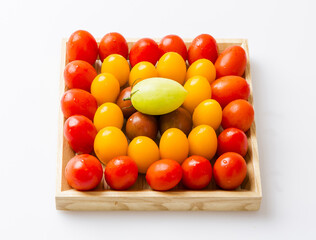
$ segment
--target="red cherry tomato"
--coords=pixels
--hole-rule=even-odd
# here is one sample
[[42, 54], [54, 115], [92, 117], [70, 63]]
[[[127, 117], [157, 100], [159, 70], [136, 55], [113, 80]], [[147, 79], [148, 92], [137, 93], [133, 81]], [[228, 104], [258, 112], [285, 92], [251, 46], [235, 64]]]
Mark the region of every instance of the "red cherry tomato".
[[213, 168], [214, 178], [217, 185], [222, 188], [226, 190], [232, 190], [238, 187], [244, 180], [246, 176], [247, 172], [247, 166], [245, 161], [243, 157], [237, 153], [229, 152], [227, 152], [220, 156], [216, 161]]
[[211, 164], [209, 160], [203, 157], [194, 155], [186, 159], [182, 164], [182, 171], [183, 175], [182, 178], [182, 182], [187, 188], [192, 189], [202, 189], [206, 187], [210, 183], [212, 176], [212, 168]]
[[243, 156], [243, 158], [246, 154], [248, 149], [248, 144], [247, 137], [245, 133], [239, 129], [235, 128], [228, 128], [226, 129], [218, 135], [218, 144], [217, 153], [219, 156], [226, 152], [235, 152]]
[[132, 67], [138, 63], [144, 61], [151, 62], [154, 66], [158, 60], [160, 56], [160, 52], [158, 46], [158, 44], [153, 40], [149, 38], [144, 38], [139, 40], [131, 47], [129, 58], [130, 62], [130, 63]]
[[164, 191], [169, 190], [176, 186], [180, 181], [182, 177], [182, 169], [179, 163], [173, 160], [167, 159], [163, 159], [155, 162], [148, 168], [146, 175], [146, 179], [148, 183], [152, 189], [160, 191]]
[[166, 53], [167, 52], [176, 52], [182, 56], [185, 62], [187, 59], [187, 49], [185, 44], [183, 40], [179, 36], [175, 35], [168, 35], [161, 39], [161, 40], [158, 46], [160, 51], [160, 57]]
[[127, 156], [120, 156], [113, 159], [107, 163], [104, 174], [107, 184], [112, 188], [118, 190], [123, 190], [127, 189], [133, 185], [136, 181], [138, 176], [138, 169], [136, 164], [134, 160], [131, 158]]
[[70, 89], [63, 94], [61, 101], [61, 107], [65, 118], [67, 118], [74, 115], [83, 115], [92, 120], [93, 120], [95, 112], [96, 112], [98, 106], [97, 103], [96, 99], [88, 92], [80, 89]]
[[131, 92], [131, 87], [127, 87], [121, 91], [117, 99], [117, 101], [116, 103], [121, 109], [125, 118], [129, 118], [132, 114], [136, 112], [136, 110], [133, 106], [131, 102], [131, 100], [125, 100], [123, 99], [130, 98]]
[[67, 44], [67, 48], [66, 52], [68, 61], [70, 62], [76, 60], [83, 60], [91, 64], [92, 65], [94, 64], [97, 58], [98, 54], [98, 47], [97, 43], [95, 39], [89, 32], [82, 30], [78, 30], [72, 34], [68, 40]]
[[123, 57], [127, 59], [128, 55], [128, 47], [126, 39], [120, 34], [115, 32], [113, 32], [105, 35], [101, 40], [99, 46], [99, 52], [100, 60], [103, 62], [104, 59], [108, 56], [112, 54], [119, 54], [123, 56]]
[[189, 47], [188, 52], [188, 60], [190, 65], [197, 60], [200, 59], [204, 58], [209, 60], [214, 64], [218, 56], [218, 47], [216, 41], [211, 35], [205, 34], [201, 34], [194, 39]]
[[215, 63], [216, 73], [217, 78], [230, 75], [242, 76], [245, 70], [247, 62], [247, 57], [245, 52], [243, 48], [239, 46], [231, 46], [224, 50], [219, 56]]
[[235, 100], [230, 103], [223, 109], [222, 116], [222, 122], [221, 124], [224, 129], [232, 127], [237, 128], [245, 132], [250, 128], [254, 119], [254, 111], [252, 106], [248, 101], [238, 99], [240, 100]]
[[70, 89], [75, 88], [82, 89], [86, 91], [90, 92], [91, 83], [97, 75], [97, 73], [93, 66], [87, 62], [80, 60], [76, 60], [67, 64], [64, 70], [64, 79], [66, 84]]
[[97, 133], [97, 131], [91, 120], [90, 121], [87, 117], [80, 115], [75, 115], [70, 117], [69, 117], [64, 124], [64, 136], [73, 150], [78, 153], [90, 153], [93, 149], [94, 140]]
[[98, 159], [92, 155], [86, 154], [80, 154], [82, 155], [77, 155], [70, 159], [66, 166], [65, 171], [65, 176], [68, 183], [71, 187], [80, 190], [91, 190], [95, 188], [101, 181], [103, 173], [102, 166]]
[[228, 103], [229, 103], [234, 100], [238, 99], [242, 99], [247, 100], [250, 94], [250, 89], [249, 85], [245, 79], [241, 77], [237, 76], [226, 76], [220, 78], [216, 80], [211, 84], [212, 92], [212, 98], [219, 102], [219, 103], [223, 109]]

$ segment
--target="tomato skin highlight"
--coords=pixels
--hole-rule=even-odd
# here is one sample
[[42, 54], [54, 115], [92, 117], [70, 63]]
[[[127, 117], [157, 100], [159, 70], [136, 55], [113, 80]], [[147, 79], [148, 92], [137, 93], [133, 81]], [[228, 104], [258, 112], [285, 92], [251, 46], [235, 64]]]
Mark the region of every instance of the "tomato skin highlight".
[[182, 164], [182, 170], [183, 174], [182, 178], [182, 182], [187, 188], [197, 190], [207, 187], [211, 180], [212, 176], [212, 168], [211, 164], [208, 159], [205, 158], [200, 156], [194, 155], [195, 156], [191, 156], [185, 160]]
[[146, 179], [151, 188], [155, 190], [161, 191], [165, 191], [169, 190], [173, 188], [181, 181], [182, 175], [182, 169], [179, 163], [173, 160], [167, 159], [163, 159], [155, 162], [148, 168], [146, 175]]
[[105, 179], [107, 183], [112, 189], [119, 190], [125, 190], [129, 188], [136, 182], [138, 175], [138, 169], [136, 164], [134, 160], [131, 158], [127, 156], [120, 156], [113, 159], [107, 163], [104, 173]]
[[241, 99], [248, 100], [250, 93], [250, 87], [246, 80], [244, 78], [237, 76], [227, 76], [216, 79], [211, 85], [212, 93], [212, 98], [219, 102], [222, 108], [223, 108], [228, 104], [234, 100]]
[[239, 99], [233, 101], [226, 106], [223, 110], [222, 118], [222, 122], [221, 124], [224, 129], [232, 127], [237, 128], [245, 132], [250, 128], [254, 120], [254, 110], [252, 106], [248, 101]]
[[94, 115], [97, 109], [97, 102], [96, 100], [90, 93], [80, 89], [70, 89], [63, 94], [61, 101], [61, 107], [65, 118], [67, 118], [74, 115], [81, 115], [85, 116], [91, 120], [93, 120]]
[[95, 39], [89, 32], [82, 30], [78, 30], [71, 35], [67, 42], [66, 52], [67, 58], [69, 62], [76, 60], [83, 60], [91, 64], [92, 65], [94, 64], [97, 58], [98, 54], [98, 47], [97, 43]]
[[90, 153], [93, 149], [94, 140], [97, 133], [97, 131], [91, 120], [84, 116], [80, 115], [75, 115], [70, 117], [69, 117], [64, 124], [64, 135], [66, 139], [71, 147], [75, 152], [80, 154], [83, 153]]
[[65, 176], [68, 183], [71, 187], [81, 191], [87, 190], [91, 190], [95, 188], [102, 180], [103, 172], [102, 166], [98, 159], [91, 155], [87, 154], [80, 154], [82, 155], [77, 155], [70, 159], [66, 166], [65, 171]]
[[231, 190], [235, 189], [240, 185], [241, 185], [245, 178], [247, 174], [247, 167], [246, 162], [242, 156], [240, 154], [231, 152], [227, 152], [220, 156], [216, 161], [214, 165], [213, 172], [215, 181], [217, 185], [223, 189], [227, 190]]
[[126, 39], [119, 33], [115, 32], [111, 32], [111, 33], [106, 34], [101, 40], [99, 44], [99, 56], [102, 63], [104, 59], [108, 56], [112, 54], [119, 54], [125, 58], [126, 60], [128, 56], [128, 47]]
[[200, 59], [204, 58], [209, 60], [214, 64], [218, 56], [218, 47], [216, 41], [211, 35], [207, 34], [201, 34], [194, 39], [188, 49], [188, 60], [190, 65], [197, 60]]
[[239, 154], [244, 157], [246, 155], [248, 148], [248, 142], [246, 134], [241, 130], [236, 128], [228, 128], [219, 134], [218, 139], [218, 145], [217, 152], [218, 156], [219, 156], [226, 152], [235, 152]]
[[185, 62], [187, 59], [187, 55], [188, 55], [186, 46], [183, 40], [179, 36], [175, 35], [168, 35], [164, 37], [163, 37], [159, 43], [158, 48], [159, 46], [160, 53], [160, 57], [166, 53], [167, 52], [176, 52], [181, 55]]
[[139, 40], [131, 47], [129, 58], [131, 66], [132, 67], [138, 63], [144, 61], [151, 62], [154, 66], [158, 60], [160, 55], [160, 51], [159, 50], [158, 45], [153, 39], [147, 38], [143, 38]]
[[77, 88], [90, 92], [90, 89], [92, 82], [97, 75], [97, 73], [93, 66], [87, 62], [82, 60], [76, 60], [67, 64], [64, 70], [64, 77], [65, 83], [70, 89]]
[[219, 55], [219, 56], [215, 63], [216, 73], [217, 78], [230, 75], [241, 76], [242, 76], [246, 68], [247, 62], [247, 57], [245, 51], [242, 47], [238, 46], [232, 46], [227, 48]]

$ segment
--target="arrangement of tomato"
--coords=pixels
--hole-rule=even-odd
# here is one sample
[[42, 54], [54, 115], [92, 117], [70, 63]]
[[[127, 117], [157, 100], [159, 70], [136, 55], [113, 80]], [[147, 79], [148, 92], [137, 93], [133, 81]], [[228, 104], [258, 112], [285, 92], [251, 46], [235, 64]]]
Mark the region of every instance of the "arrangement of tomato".
[[[180, 182], [188, 189], [202, 189], [207, 187], [213, 179], [218, 187], [225, 190], [233, 190], [241, 185], [247, 174], [247, 164], [245, 159], [248, 149], [247, 131], [251, 128], [254, 118], [253, 106], [247, 101], [250, 94], [250, 86], [243, 77], [247, 62], [247, 55], [241, 46], [231, 46], [220, 53], [215, 39], [210, 34], [202, 34], [196, 37], [188, 47], [178, 35], [167, 35], [157, 42], [149, 38], [142, 38], [129, 48], [126, 39], [119, 33], [108, 33], [103, 37], [98, 45], [94, 37], [87, 31], [79, 30], [72, 34], [67, 43], [67, 64], [64, 71], [64, 77], [67, 88], [61, 99], [61, 108], [65, 118], [64, 129], [64, 137], [76, 154], [68, 163], [65, 169], [65, 176], [70, 186], [78, 190], [91, 190], [98, 186], [103, 179], [113, 190], [125, 190], [132, 187], [137, 180], [139, 174], [145, 174], [147, 182], [153, 190], [166, 191], [176, 187]], [[102, 61], [101, 72], [97, 74], [94, 65], [98, 57]]]

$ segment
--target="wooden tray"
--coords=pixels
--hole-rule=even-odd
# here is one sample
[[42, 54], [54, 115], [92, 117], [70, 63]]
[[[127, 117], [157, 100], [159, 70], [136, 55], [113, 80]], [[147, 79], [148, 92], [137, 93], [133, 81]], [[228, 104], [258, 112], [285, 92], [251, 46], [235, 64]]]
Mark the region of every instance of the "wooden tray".
[[[82, 192], [71, 189], [66, 180], [64, 174], [64, 170], [67, 163], [75, 154], [66, 141], [63, 136], [63, 126], [65, 120], [60, 109], [59, 114], [59, 124], [57, 171], [56, 202], [56, 209], [61, 210], [197, 210], [230, 211], [259, 210], [262, 197], [257, 141], [255, 122], [252, 124], [251, 129], [247, 132], [249, 148], [245, 159], [247, 163], [247, 177], [239, 188], [233, 191], [225, 191], [218, 188], [213, 179], [208, 188], [200, 191], [185, 190], [181, 184], [171, 191], [161, 192], [151, 190], [146, 181], [144, 175], [139, 175], [138, 179], [134, 186], [127, 191], [117, 191], [109, 189], [104, 180], [101, 183], [95, 190], [91, 191]], [[246, 39], [217, 39], [219, 50], [221, 52], [228, 47], [234, 45], [242, 46], [246, 51], [248, 59], [247, 65], [244, 77], [250, 85], [251, 93], [248, 101], [253, 104], [252, 86], [250, 70], [248, 44]], [[66, 63], [66, 45], [67, 39], [63, 39], [62, 44], [61, 74], [60, 79], [60, 98], [67, 89], [64, 82], [63, 73]], [[132, 39], [128, 41], [129, 50], [137, 39]], [[97, 60], [95, 67], [100, 74], [100, 60]], [[191, 44], [191, 40], [185, 40], [187, 47]], [[215, 159], [212, 160], [212, 167]], [[158, 42], [160, 39], [154, 39]]]

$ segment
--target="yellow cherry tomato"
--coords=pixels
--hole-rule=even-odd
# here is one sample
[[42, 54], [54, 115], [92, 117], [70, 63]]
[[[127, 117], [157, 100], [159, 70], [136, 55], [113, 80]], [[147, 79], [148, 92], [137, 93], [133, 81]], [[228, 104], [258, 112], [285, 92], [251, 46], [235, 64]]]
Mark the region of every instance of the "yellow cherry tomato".
[[222, 109], [220, 105], [216, 100], [212, 99], [207, 99], [199, 104], [195, 109], [192, 117], [193, 123], [194, 126], [203, 125], [203, 124], [211, 126], [212, 128], [216, 130], [220, 126], [222, 119]]
[[158, 62], [156, 67], [158, 72], [159, 77], [169, 78], [178, 82], [183, 85], [185, 79], [186, 73], [186, 64], [181, 55], [175, 52], [167, 52], [160, 58]]
[[184, 87], [188, 92], [188, 93], [182, 106], [186, 109], [187, 109], [192, 115], [194, 110], [203, 100], [210, 99], [212, 95], [211, 87], [209, 83], [205, 77], [201, 76], [194, 76], [187, 80], [184, 86]]
[[207, 125], [200, 125], [196, 127], [190, 132], [190, 133], [188, 137], [189, 145], [189, 152], [190, 156], [194, 155], [198, 155], [206, 158], [210, 160], [211, 159], [213, 158], [216, 152], [217, 148], [217, 137], [214, 129], [211, 127]]
[[116, 102], [116, 100], [120, 92], [120, 85], [118, 81], [112, 74], [108, 73], [102, 73], [98, 75], [97, 75], [93, 81], [91, 85], [91, 93], [95, 98], [97, 101], [98, 105], [100, 105], [106, 102]]
[[97, 135], [96, 136], [94, 143], [94, 150], [96, 155], [101, 162], [105, 164], [112, 159], [119, 156], [124, 156], [127, 154], [128, 144], [127, 140], [123, 132], [119, 129], [115, 127], [106, 127], [99, 131]]
[[122, 56], [118, 54], [112, 54], [107, 57], [104, 60], [101, 67], [101, 73], [109, 73], [113, 74], [120, 84], [120, 86], [124, 86], [127, 82], [129, 78], [130, 68], [128, 63], [126, 59]]
[[103, 104], [97, 109], [97, 110], [95, 114], [93, 122], [97, 130], [99, 131], [103, 128], [108, 126], [112, 126], [116, 127], [120, 129], [122, 128], [124, 119], [122, 111], [119, 106], [113, 103], [108, 102]]
[[163, 158], [171, 159], [176, 161], [180, 164], [188, 157], [189, 149], [189, 143], [187, 137], [180, 129], [176, 128], [170, 128], [164, 132], [160, 140], [159, 148], [160, 152], [160, 157]]
[[214, 65], [210, 60], [206, 59], [200, 59], [192, 63], [188, 69], [186, 76], [186, 80], [194, 76], [200, 75], [205, 77], [209, 82], [211, 84], [216, 78], [216, 70]]
[[151, 139], [147, 137], [143, 136], [139, 136], [139, 137], [134, 138], [130, 143], [128, 147], [128, 156], [132, 158], [136, 163], [138, 168], [139, 173], [146, 173], [147, 170], [152, 163], [160, 159], [159, 153], [159, 149], [156, 143]]
[[132, 86], [141, 81], [147, 78], [156, 77], [158, 77], [158, 73], [155, 67], [152, 63], [145, 61], [144, 61], [136, 64], [132, 69], [129, 76], [129, 85]]

